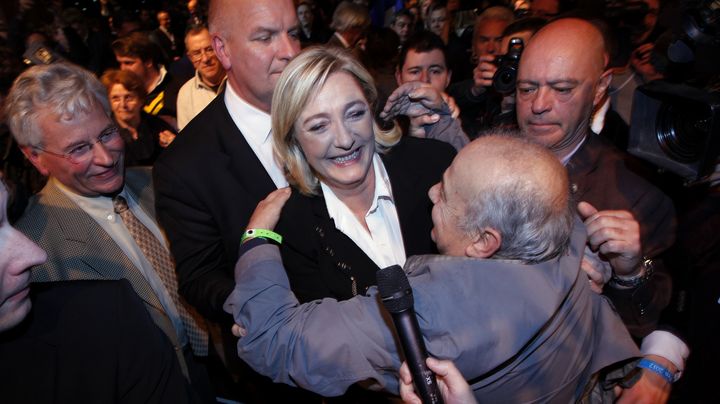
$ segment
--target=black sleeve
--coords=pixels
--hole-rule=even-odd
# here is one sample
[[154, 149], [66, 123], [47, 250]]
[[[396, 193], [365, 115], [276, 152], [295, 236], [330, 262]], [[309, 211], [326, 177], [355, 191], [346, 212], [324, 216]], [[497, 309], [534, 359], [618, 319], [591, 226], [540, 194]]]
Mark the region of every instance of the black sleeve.
[[227, 262], [222, 237], [212, 216], [192, 191], [184, 182], [182, 177], [161, 159], [156, 162], [153, 171], [157, 218], [165, 231], [170, 243], [170, 248], [175, 260], [180, 294], [204, 316], [217, 322], [231, 319], [221, 308], [234, 287], [232, 272], [235, 262]]

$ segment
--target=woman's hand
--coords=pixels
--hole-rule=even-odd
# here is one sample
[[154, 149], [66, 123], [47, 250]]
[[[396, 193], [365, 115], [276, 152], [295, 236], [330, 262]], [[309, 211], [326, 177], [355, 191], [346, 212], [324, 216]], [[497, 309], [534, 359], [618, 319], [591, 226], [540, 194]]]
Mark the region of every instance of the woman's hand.
[[164, 148], [170, 145], [174, 140], [176, 136], [175, 134], [168, 130], [164, 130], [159, 133], [159, 142], [160, 146]]
[[281, 211], [291, 194], [291, 189], [288, 187], [284, 187], [276, 190], [270, 193], [266, 198], [259, 202], [250, 219], [247, 226], [248, 229], [259, 229], [274, 230], [275, 227], [279, 219]]

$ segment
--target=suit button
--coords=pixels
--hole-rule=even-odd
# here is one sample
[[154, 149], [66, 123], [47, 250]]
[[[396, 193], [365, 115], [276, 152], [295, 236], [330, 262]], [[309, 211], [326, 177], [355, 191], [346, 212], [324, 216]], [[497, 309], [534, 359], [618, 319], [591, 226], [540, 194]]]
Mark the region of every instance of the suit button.
[[576, 183], [572, 183], [570, 186], [570, 190], [572, 194], [575, 194], [578, 190], [578, 185]]

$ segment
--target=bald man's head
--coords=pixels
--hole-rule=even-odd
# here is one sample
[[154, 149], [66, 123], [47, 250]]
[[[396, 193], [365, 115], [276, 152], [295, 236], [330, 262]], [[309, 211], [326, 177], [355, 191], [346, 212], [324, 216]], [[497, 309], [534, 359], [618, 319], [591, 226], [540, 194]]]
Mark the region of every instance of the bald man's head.
[[567, 18], [554, 21], [542, 28], [532, 37], [524, 51], [520, 61], [517, 85], [517, 112], [518, 122], [524, 133], [549, 148], [560, 157], [566, 156], [582, 141], [589, 131], [589, 123], [593, 107], [600, 102], [610, 83], [611, 75], [606, 69], [608, 58], [602, 34], [593, 24], [579, 19]]
[[[482, 136], [462, 149], [444, 175], [443, 181], [432, 188], [429, 194], [435, 205], [433, 209], [433, 237], [442, 253], [450, 255], [471, 255], [476, 251], [492, 252], [484, 257], [491, 256], [496, 258], [515, 259], [530, 263], [542, 261], [558, 255], [566, 248], [573, 222], [573, 215], [570, 202], [567, 173], [556, 157], [545, 148], [521, 137], [516, 132], [507, 134]], [[488, 250], [477, 246], [486, 242], [488, 238], [496, 238], [500, 241], [494, 249]]]
[[209, 26], [213, 48], [218, 59], [227, 73], [227, 81], [232, 90], [248, 103], [265, 112], [269, 113], [273, 89], [276, 82], [286, 65], [298, 54], [300, 49], [298, 20], [292, 0], [212, 0], [209, 10]]

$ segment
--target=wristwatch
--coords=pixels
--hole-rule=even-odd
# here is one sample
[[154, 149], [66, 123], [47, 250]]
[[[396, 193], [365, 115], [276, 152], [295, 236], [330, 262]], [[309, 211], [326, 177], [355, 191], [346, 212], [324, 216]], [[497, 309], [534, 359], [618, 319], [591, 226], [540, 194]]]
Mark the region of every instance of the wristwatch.
[[641, 269], [638, 275], [630, 277], [621, 277], [613, 273], [610, 282], [611, 286], [618, 286], [622, 288], [635, 288], [646, 282], [654, 273], [654, 263], [652, 259], [645, 257], [643, 257], [640, 264]]

